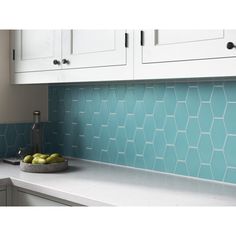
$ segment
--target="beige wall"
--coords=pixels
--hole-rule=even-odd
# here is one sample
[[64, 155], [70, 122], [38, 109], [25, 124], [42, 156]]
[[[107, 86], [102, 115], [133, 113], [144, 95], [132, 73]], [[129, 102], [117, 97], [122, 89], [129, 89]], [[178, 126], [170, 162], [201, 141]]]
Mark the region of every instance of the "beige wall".
[[6, 30], [0, 30], [0, 123], [13, 123], [32, 122], [32, 114], [34, 110], [40, 110], [42, 115], [42, 120], [47, 121], [47, 116], [48, 100], [47, 85], [11, 85], [10, 82], [10, 45], [10, 32]]

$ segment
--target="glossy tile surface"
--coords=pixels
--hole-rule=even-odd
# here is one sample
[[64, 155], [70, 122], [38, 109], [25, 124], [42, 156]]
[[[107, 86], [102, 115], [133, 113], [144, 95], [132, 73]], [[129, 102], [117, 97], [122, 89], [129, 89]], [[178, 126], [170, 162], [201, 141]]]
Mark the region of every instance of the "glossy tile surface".
[[[49, 86], [49, 115], [50, 121], [46, 129], [46, 148], [48, 152], [59, 151], [65, 155], [87, 159], [172, 173], [236, 183], [236, 82], [225, 82], [209, 82], [159, 83], [148, 82], [136, 84], [130, 83], [93, 84], [81, 85], [76, 84], [72, 85]], [[10, 143], [14, 131], [10, 130], [6, 134]]]

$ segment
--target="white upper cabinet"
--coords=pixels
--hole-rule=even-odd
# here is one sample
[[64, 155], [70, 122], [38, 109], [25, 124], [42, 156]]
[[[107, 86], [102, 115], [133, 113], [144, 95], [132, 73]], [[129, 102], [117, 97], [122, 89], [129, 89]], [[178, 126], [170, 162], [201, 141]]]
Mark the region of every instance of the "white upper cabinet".
[[53, 30], [18, 30], [14, 32], [14, 40], [13, 44], [12, 55], [14, 62], [14, 69], [16, 73], [21, 72], [29, 72], [51, 70], [55, 70], [60, 69], [61, 47], [61, 31]]
[[138, 79], [184, 78], [197, 77], [220, 76], [227, 76], [236, 75], [236, 72], [234, 64], [236, 63], [236, 52], [235, 48], [230, 49], [226, 47], [229, 42], [236, 43], [236, 30], [146, 30], [144, 31], [136, 31], [135, 38], [135, 62], [134, 77]]
[[72, 68], [82, 68], [101, 67], [106, 66], [125, 65], [126, 63], [125, 31], [123, 30], [70, 30], [66, 31], [63, 31], [62, 46], [62, 63], [63, 68], [67, 69]]
[[64, 30], [60, 31], [48, 30], [20, 30], [14, 32], [12, 38], [12, 65], [13, 77], [12, 82], [16, 84], [43, 83], [57, 83], [94, 81], [129, 80], [133, 78], [133, 32], [122, 30]]
[[15, 31], [12, 39], [12, 82], [16, 84], [55, 83], [98, 81], [111, 81], [155, 79], [176, 79], [214, 77], [227, 77], [236, 76], [236, 30], [142, 30], [77, 30], [23, 30]]

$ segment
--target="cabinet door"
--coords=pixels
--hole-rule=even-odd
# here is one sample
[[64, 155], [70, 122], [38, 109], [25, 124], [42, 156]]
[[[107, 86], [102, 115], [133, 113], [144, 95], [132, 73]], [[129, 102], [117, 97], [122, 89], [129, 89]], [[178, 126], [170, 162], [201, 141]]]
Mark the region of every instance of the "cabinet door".
[[66, 60], [62, 66], [64, 69], [79, 68], [85, 68], [102, 67], [109, 66], [126, 65], [126, 58], [125, 35], [125, 30], [69, 30], [67, 31], [63, 31], [62, 44], [62, 58]]
[[57, 30], [18, 30], [14, 32], [13, 37], [12, 54], [14, 62], [14, 72], [31, 72], [35, 71], [56, 70], [61, 69], [61, 66], [58, 64], [54, 64], [54, 60], [61, 61], [61, 31]]
[[75, 203], [62, 199], [50, 196], [37, 192], [32, 191], [17, 187], [14, 187], [13, 190], [12, 201], [12, 205], [15, 206], [82, 206], [82, 205]]
[[0, 187], [0, 206], [6, 206], [7, 204], [7, 192], [5, 187], [1, 186]]
[[188, 60], [195, 60], [208, 59], [230, 57], [235, 57], [236, 55], [235, 50], [229, 50], [226, 46], [228, 41], [236, 41], [236, 31], [230, 30], [152, 30], [144, 32], [143, 63], [151, 63], [168, 62]]
[[135, 77], [152, 79], [155, 78], [173, 78], [196, 77], [219, 76], [231, 76], [236, 75], [235, 65], [236, 55], [235, 47], [231, 50], [227, 48], [227, 43], [230, 42], [236, 43], [236, 30], [145, 30], [143, 31], [136, 32], [135, 53]]

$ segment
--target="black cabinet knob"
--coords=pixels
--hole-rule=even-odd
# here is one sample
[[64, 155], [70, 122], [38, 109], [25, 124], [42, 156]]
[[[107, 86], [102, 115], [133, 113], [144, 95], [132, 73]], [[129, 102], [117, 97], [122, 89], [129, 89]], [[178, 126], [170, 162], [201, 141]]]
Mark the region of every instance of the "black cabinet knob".
[[62, 64], [70, 64], [70, 61], [66, 59], [62, 59]]
[[60, 65], [60, 61], [55, 59], [54, 61], [53, 59], [53, 64], [56, 65]]
[[227, 46], [227, 49], [232, 49], [236, 47], [233, 42], [228, 42], [226, 46]]

